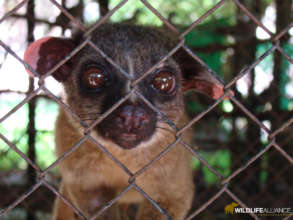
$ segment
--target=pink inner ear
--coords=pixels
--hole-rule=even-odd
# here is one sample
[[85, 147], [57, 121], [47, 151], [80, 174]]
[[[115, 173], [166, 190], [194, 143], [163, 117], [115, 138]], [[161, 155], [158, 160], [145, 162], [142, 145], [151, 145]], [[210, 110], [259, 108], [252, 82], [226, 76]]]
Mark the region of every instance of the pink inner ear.
[[[191, 91], [189, 90], [194, 90], [205, 94], [209, 96], [214, 99], [218, 99], [219, 98], [224, 94], [223, 85], [209, 82], [208, 81], [200, 80], [190, 80], [186, 82], [185, 82], [183, 86], [184, 88], [184, 92]], [[228, 98], [227, 96], [226, 98]]]
[[[36, 70], [40, 75], [44, 75], [67, 56], [73, 50], [75, 46], [74, 42], [70, 39], [53, 37], [46, 37], [36, 41], [29, 46], [24, 55], [24, 60]], [[70, 75], [72, 66], [73, 58], [72, 58], [61, 66], [55, 71], [51, 74], [55, 79], [59, 81], [65, 81], [68, 77]], [[29, 69], [25, 70], [28, 72], [30, 76], [34, 75]]]
[[[38, 62], [40, 59], [40, 54], [39, 52], [42, 45], [51, 39], [53, 38], [51, 37], [45, 37], [36, 41], [31, 44], [30, 45], [25, 52], [24, 57], [24, 61], [30, 65], [34, 70], [37, 70], [37, 66]], [[30, 76], [34, 76], [34, 75], [30, 70], [26, 69], [26, 70]], [[41, 72], [40, 74], [42, 74]]]

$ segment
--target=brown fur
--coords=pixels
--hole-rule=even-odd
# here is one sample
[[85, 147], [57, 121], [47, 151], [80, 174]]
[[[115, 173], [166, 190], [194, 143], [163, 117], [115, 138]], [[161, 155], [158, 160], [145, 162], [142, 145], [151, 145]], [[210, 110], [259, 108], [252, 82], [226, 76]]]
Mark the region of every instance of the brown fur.
[[[63, 84], [65, 93], [64, 102], [85, 122], [90, 125], [102, 114], [108, 110], [131, 90], [130, 82], [141, 76], [163, 58], [177, 43], [165, 32], [157, 28], [115, 24], [106, 24], [101, 26], [91, 34], [91, 41], [121, 67], [128, 72], [131, 80], [127, 80], [120, 71], [112, 65], [100, 54], [88, 45], [51, 75]], [[158, 155], [175, 141], [175, 131], [168, 123], [136, 96], [133, 92], [129, 99], [93, 128], [90, 135], [133, 173], [143, 168]], [[59, 163], [60, 173], [62, 177], [60, 192], [88, 218], [94, 215], [108, 202], [114, 198], [129, 185], [129, 175], [112, 160], [94, 143], [87, 139], [82, 144]], [[223, 86], [214, 79], [209, 72], [188, 56], [184, 50], [179, 50], [176, 54], [163, 62], [149, 75], [134, 87], [138, 91], [179, 128], [187, 122], [184, 109], [183, 92], [187, 89], [196, 89], [215, 98], [221, 97]], [[135, 183], [175, 220], [183, 220], [191, 206], [194, 190], [191, 165], [190, 164], [191, 154], [179, 143], [135, 179]], [[38, 40], [29, 47], [25, 54], [25, 60], [42, 75], [52, 68], [83, 40], [79, 35], [71, 39], [65, 39], [48, 37]], [[84, 130], [79, 121], [75, 121], [70, 114], [61, 109], [56, 123], [56, 150], [58, 158], [66, 153], [84, 137]], [[161, 220], [166, 219], [153, 205], [133, 188], [117, 201], [120, 203], [141, 203], [136, 220]], [[95, 91], [89, 91], [83, 80], [87, 72], [93, 66], [102, 72], [109, 83]], [[57, 198], [54, 210], [54, 220], [70, 220], [79, 219], [70, 208]], [[155, 88], [154, 79], [161, 73], [167, 73], [175, 82], [172, 92], [164, 93]], [[105, 212], [98, 219], [120, 220], [116, 203]], [[137, 142], [126, 141], [129, 134], [136, 133], [139, 138]], [[191, 136], [185, 132], [183, 137], [184, 141], [189, 142]], [[132, 130], [127, 130], [129, 124]]]
[[[92, 216], [119, 193], [129, 185], [129, 176], [91, 141], [86, 140], [80, 147], [66, 158], [60, 165], [60, 171], [62, 178], [62, 187], [66, 189], [69, 200], [88, 217]], [[175, 220], [182, 220], [190, 208], [193, 196], [193, 181], [190, 160], [191, 156], [183, 146], [178, 144], [173, 149], [148, 169], [136, 178], [135, 182], [140, 187]], [[173, 43], [168, 37], [164, 37], [160, 31], [154, 29], [128, 26], [112, 25], [105, 25], [92, 34], [94, 43], [105, 52], [110, 55], [118, 65], [132, 74], [141, 74], [149, 69], [153, 65], [173, 47]], [[150, 139], [139, 144], [136, 148], [129, 150], [123, 149], [116, 144], [94, 131], [90, 134], [100, 143], [116, 158], [121, 161], [133, 174], [145, 166], [167, 147], [175, 141], [174, 131], [163, 119], [159, 119], [154, 133]], [[65, 100], [84, 121], [91, 124], [94, 119], [87, 120], [90, 115], [95, 112], [94, 118], [99, 117], [97, 113], [101, 112], [101, 104], [103, 97], [87, 98], [80, 99], [75, 72], [64, 83], [66, 94]], [[78, 122], [74, 121], [67, 113], [61, 111], [57, 121], [56, 132], [57, 157], [63, 155], [83, 137], [83, 130]], [[154, 104], [174, 123], [179, 127], [186, 123], [184, 110], [183, 95], [181, 84], [182, 79], [179, 66], [174, 59], [169, 59], [161, 66], [170, 65], [179, 73], [177, 77], [178, 90], [175, 100], [161, 102], [155, 99]], [[141, 203], [136, 220], [159, 220], [167, 219], [150, 202], [134, 189], [130, 189], [117, 203]], [[90, 47], [81, 52], [80, 63], [87, 59], [102, 60], [101, 56]], [[115, 210], [115, 206], [98, 219], [120, 219]], [[57, 205], [55, 209], [55, 220], [70, 220], [72, 214], [62, 217], [64, 214]], [[79, 64], [75, 64], [75, 69], [79, 70]], [[184, 139], [188, 142], [189, 136], [185, 135]], [[136, 87], [138, 91], [143, 92], [140, 87]]]
[[[63, 178], [62, 182], [61, 193], [64, 185], [68, 191], [65, 195], [76, 207], [89, 216], [95, 213], [107, 202], [114, 198], [118, 193], [128, 186], [129, 175], [110, 159], [94, 144], [87, 140], [75, 151], [66, 158], [60, 165], [60, 172]], [[160, 205], [175, 220], [183, 219], [190, 207], [193, 195], [193, 190], [192, 173], [190, 163], [190, 154], [179, 143], [174, 148], [145, 172], [137, 178], [136, 184], [140, 187]], [[104, 145], [104, 147], [126, 166], [133, 173], [143, 167], [175, 140], [174, 135], [167, 131], [160, 131], [165, 138], [158, 139], [154, 141], [153, 145], [146, 148], [142, 147], [128, 151], [109, 145]], [[56, 124], [56, 134], [57, 156], [61, 156], [80, 140], [83, 137], [69, 121], [65, 112], [61, 111]], [[142, 220], [147, 219], [166, 219], [154, 206], [135, 190], [133, 188], [117, 202], [125, 203], [134, 202], [143, 202], [136, 219]], [[70, 220], [73, 212], [63, 207], [58, 198], [56, 203], [54, 220]], [[106, 196], [101, 196], [99, 190], [108, 192]], [[63, 211], [57, 210], [68, 210], [68, 215]], [[98, 196], [101, 201], [97, 201]]]

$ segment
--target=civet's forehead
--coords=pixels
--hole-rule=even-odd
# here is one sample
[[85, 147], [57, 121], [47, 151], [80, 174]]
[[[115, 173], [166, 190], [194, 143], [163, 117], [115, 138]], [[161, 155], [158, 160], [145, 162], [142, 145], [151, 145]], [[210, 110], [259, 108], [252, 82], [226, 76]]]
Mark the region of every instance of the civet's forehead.
[[[137, 78], [156, 64], [172, 49], [173, 43], [162, 34], [159, 30], [136, 26], [107, 24], [100, 27], [92, 33], [91, 37], [96, 46], [100, 49], [125, 71], [129, 73], [132, 78]], [[106, 63], [107, 65], [111, 65], [94, 49], [90, 45], [84, 50], [85, 54], [96, 58], [97, 62]], [[164, 63], [160, 65], [161, 68], [165, 65], [175, 66], [171, 58]]]
[[128, 25], [123, 25], [107, 24], [97, 28], [92, 34], [92, 38], [94, 42], [105, 49], [105, 50], [110, 49], [117, 48], [120, 50], [152, 50], [152, 47], [157, 47], [156, 49], [162, 48], [169, 49], [172, 43], [163, 32], [158, 29], [138, 26]]

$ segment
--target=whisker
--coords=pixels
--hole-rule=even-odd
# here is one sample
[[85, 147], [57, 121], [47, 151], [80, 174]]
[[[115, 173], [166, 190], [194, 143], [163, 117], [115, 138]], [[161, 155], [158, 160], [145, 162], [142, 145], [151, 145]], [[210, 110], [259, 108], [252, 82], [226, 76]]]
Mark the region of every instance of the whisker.
[[169, 132], [173, 134], [175, 134], [174, 130], [170, 129], [169, 129], [165, 127], [156, 126], [156, 128], [164, 130]]
[[96, 116], [103, 115], [101, 113], [97, 113], [93, 112], [94, 113], [89, 113], [79, 114], [79, 116]]
[[83, 120], [95, 120], [99, 119], [99, 115], [98, 117], [80, 117], [82, 121]]

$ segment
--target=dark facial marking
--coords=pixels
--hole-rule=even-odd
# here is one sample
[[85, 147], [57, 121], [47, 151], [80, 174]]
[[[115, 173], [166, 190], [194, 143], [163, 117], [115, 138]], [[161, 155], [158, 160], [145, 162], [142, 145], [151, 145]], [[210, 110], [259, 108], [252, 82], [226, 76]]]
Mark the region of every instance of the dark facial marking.
[[100, 133], [106, 138], [108, 138], [120, 146], [125, 149], [131, 149], [137, 146], [141, 142], [149, 139], [152, 135], [155, 129], [156, 123], [156, 115], [153, 111], [143, 104], [133, 103], [128, 102], [120, 107], [108, 116], [107, 118], [97, 125], [96, 129]]

